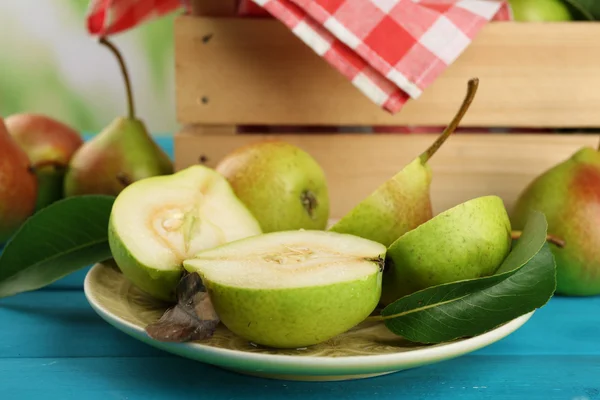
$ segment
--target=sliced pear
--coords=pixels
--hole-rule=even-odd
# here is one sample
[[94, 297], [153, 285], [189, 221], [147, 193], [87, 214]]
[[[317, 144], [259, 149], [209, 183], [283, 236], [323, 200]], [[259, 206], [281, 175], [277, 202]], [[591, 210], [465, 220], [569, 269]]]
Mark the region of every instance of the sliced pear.
[[184, 268], [190, 273], [197, 272], [202, 279], [221, 322], [234, 333], [256, 344], [277, 348], [299, 348], [321, 343], [350, 329], [368, 317], [378, 304], [381, 292], [383, 262], [387, 248], [379, 243], [352, 235], [321, 231], [307, 231], [299, 230], [269, 233], [241, 240], [198, 253], [195, 258], [184, 261]]
[[397, 239], [387, 250], [386, 270], [384, 274], [381, 302], [386, 305], [404, 296], [429, 287], [461, 280], [477, 278], [494, 274], [511, 249], [511, 226], [507, 212], [502, 199], [497, 196], [483, 196], [465, 202], [443, 212]]
[[199, 251], [262, 233], [257, 220], [236, 196], [225, 178], [210, 168], [198, 165], [167, 176], [156, 176], [137, 181], [125, 188], [118, 196], [112, 208], [109, 227], [109, 242], [114, 259], [125, 276], [139, 288], [158, 299], [169, 301], [175, 300], [175, 289], [183, 273], [182, 262]]

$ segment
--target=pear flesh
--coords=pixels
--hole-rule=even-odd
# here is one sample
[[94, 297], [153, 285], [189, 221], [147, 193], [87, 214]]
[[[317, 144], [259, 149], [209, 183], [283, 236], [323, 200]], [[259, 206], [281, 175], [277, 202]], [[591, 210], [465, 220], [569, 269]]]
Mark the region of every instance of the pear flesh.
[[157, 176], [138, 181], [125, 188], [116, 199], [111, 212], [109, 227], [109, 242], [114, 259], [121, 270], [137, 287], [159, 299], [170, 301], [174, 300], [176, 287], [183, 273], [182, 261], [200, 251], [261, 233], [258, 222], [234, 194], [226, 180], [212, 169], [199, 165], [190, 167], [170, 176]]
[[549, 169], [533, 180], [523, 191], [517, 200], [511, 214], [511, 219], [514, 229], [519, 230], [523, 229], [530, 211], [537, 210], [545, 214], [548, 224], [548, 232], [564, 241], [565, 245], [561, 247], [551, 244], [550, 248], [555, 258], [557, 270], [557, 294], [572, 296], [591, 296], [600, 294], [600, 226], [598, 222], [600, 218], [600, 152], [590, 147], [586, 147], [579, 150], [569, 158]]
[[201, 277], [217, 313], [222, 322], [229, 330], [255, 344], [276, 348], [299, 348], [318, 344], [347, 331], [363, 321], [377, 306], [381, 293], [382, 271], [386, 248], [379, 243], [351, 235], [322, 231], [309, 231], [297, 230], [263, 234], [198, 253], [194, 258], [184, 261], [184, 267], [190, 273], [197, 272]]
[[473, 279], [494, 274], [510, 251], [512, 242], [510, 220], [502, 199], [496, 196], [484, 196], [467, 201], [441, 213], [417, 228], [403, 235], [390, 246], [387, 252], [386, 271], [383, 279], [382, 304], [387, 305], [402, 297], [429, 287], [467, 279]]

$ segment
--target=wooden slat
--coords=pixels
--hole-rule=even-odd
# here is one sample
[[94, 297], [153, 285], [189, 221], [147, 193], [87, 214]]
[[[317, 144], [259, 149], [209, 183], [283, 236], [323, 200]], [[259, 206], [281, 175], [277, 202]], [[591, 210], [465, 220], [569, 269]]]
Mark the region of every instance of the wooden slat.
[[[467, 50], [418, 100], [409, 102], [400, 113], [392, 116], [375, 105], [361, 93], [344, 77], [298, 39], [282, 24], [276, 20], [200, 18], [182, 17], [176, 21], [175, 36], [177, 115], [180, 123], [234, 124], [379, 125], [445, 125], [452, 117], [464, 95], [467, 79], [476, 76], [481, 80], [478, 96], [463, 122], [463, 126], [579, 127], [600, 126], [600, 40], [600, 24], [583, 22], [541, 23], [494, 22], [486, 26]], [[209, 42], [201, 40], [211, 34]]]
[[[238, 146], [267, 139], [281, 139], [297, 145], [307, 151], [318, 161], [325, 171], [331, 193], [332, 218], [339, 218], [349, 211], [352, 207], [419, 154], [432, 143], [436, 135], [371, 135], [367, 134], [333, 135], [260, 135], [250, 134], [225, 136], [219, 135], [197, 135], [189, 130], [175, 134], [175, 157], [177, 170], [198, 163], [199, 157], [204, 156], [205, 165], [213, 167], [229, 152]], [[567, 158], [583, 145], [596, 146], [598, 140], [595, 135], [543, 135], [457, 134], [444, 145], [430, 162], [433, 170], [432, 195], [433, 205], [436, 213], [474, 197], [491, 194], [500, 195], [510, 210], [518, 195], [533, 178], [548, 168]]]
[[211, 16], [215, 17], [230, 16], [234, 16], [236, 13], [238, 4], [238, 0], [192, 0], [191, 5], [192, 11], [192, 15], [197, 16]]

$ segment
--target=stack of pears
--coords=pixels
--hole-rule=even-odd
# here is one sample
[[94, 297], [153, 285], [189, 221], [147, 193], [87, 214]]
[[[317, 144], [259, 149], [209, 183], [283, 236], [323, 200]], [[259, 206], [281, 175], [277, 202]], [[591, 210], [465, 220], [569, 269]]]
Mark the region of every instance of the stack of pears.
[[502, 200], [494, 195], [475, 198], [433, 217], [430, 195], [432, 175], [428, 161], [456, 129], [474, 99], [479, 81], [473, 78], [468, 84], [467, 94], [457, 114], [433, 145], [391, 178], [327, 230], [329, 200], [325, 173], [308, 153], [294, 145], [280, 141], [263, 141], [246, 145], [230, 153], [213, 169], [200, 165], [191, 166], [170, 176], [156, 176], [132, 183], [119, 194], [112, 209], [109, 238], [113, 256], [124, 275], [139, 288], [158, 299], [175, 303], [178, 285], [186, 274], [198, 273], [211, 298], [211, 303], [224, 324], [233, 332], [256, 343], [274, 347], [301, 347], [319, 343], [347, 330], [364, 320], [379, 305], [385, 305], [416, 291], [438, 284], [495, 274], [511, 247], [511, 224]]

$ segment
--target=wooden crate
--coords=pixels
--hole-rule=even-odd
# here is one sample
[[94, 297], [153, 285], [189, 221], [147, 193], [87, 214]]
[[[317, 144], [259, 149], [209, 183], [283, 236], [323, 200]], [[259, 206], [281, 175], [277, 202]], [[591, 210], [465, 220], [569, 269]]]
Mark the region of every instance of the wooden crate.
[[[411, 100], [399, 114], [391, 115], [374, 104], [278, 21], [267, 19], [243, 19], [232, 17], [233, 1], [220, 2], [220, 9], [197, 10], [198, 15], [178, 17], [175, 26], [176, 99], [177, 117], [183, 129], [175, 134], [175, 159], [177, 170], [201, 161], [212, 167], [228, 152], [241, 145], [266, 139], [282, 139], [295, 144], [312, 154], [325, 169], [331, 193], [332, 218], [338, 218], [427, 147], [436, 138], [430, 134], [385, 134], [385, 130], [407, 125], [441, 126], [448, 123], [464, 98], [468, 78], [479, 77], [480, 85], [476, 99], [461, 127], [563, 128], [600, 128], [600, 46], [600, 24], [583, 22], [553, 23], [494, 22], [485, 27], [465, 53], [417, 100]], [[431, 161], [433, 171], [432, 196], [435, 213], [476, 196], [491, 194], [501, 195], [510, 210], [518, 194], [532, 178], [551, 166], [565, 159], [583, 145], [597, 146], [597, 136], [578, 134], [469, 134], [455, 134]], [[294, 131], [294, 126], [334, 126], [383, 127], [383, 133], [320, 133], [302, 134]], [[236, 127], [286, 125], [286, 134], [269, 133], [239, 134]]]

